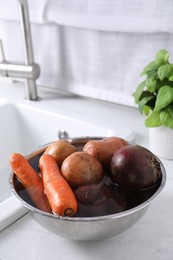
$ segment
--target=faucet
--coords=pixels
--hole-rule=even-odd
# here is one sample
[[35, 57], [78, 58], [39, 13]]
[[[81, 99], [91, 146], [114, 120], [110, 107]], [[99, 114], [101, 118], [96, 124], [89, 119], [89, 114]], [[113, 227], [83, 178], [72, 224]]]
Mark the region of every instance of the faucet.
[[21, 64], [17, 62], [15, 63], [9, 62], [5, 60], [5, 57], [3, 49], [2, 41], [0, 39], [0, 47], [2, 55], [2, 62], [0, 62], [0, 75], [6, 77], [16, 78], [20, 78], [24, 79], [25, 83], [26, 98], [30, 100], [38, 100], [37, 92], [36, 79], [39, 77], [40, 73], [40, 65], [34, 62], [34, 57], [32, 43], [29, 14], [27, 0], [16, 0], [18, 1], [19, 9], [20, 21], [22, 36], [24, 48], [24, 64]]

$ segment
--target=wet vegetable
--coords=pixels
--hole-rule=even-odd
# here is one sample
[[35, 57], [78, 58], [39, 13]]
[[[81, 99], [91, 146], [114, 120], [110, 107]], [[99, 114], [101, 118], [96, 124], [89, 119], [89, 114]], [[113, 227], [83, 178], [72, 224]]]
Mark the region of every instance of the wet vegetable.
[[120, 212], [126, 209], [127, 205], [126, 199], [124, 195], [117, 188], [103, 183], [98, 183], [100, 184], [93, 184], [81, 186], [75, 189], [74, 192], [78, 202], [78, 211], [77, 216], [84, 217], [101, 216]]
[[103, 178], [104, 174], [103, 168], [99, 161], [94, 157], [82, 151], [78, 151], [70, 155], [63, 161], [61, 169], [61, 172], [63, 176], [70, 185], [72, 187], [76, 187], [87, 184], [94, 183], [95, 183], [99, 181]]
[[99, 160], [103, 167], [108, 168], [112, 157], [114, 153], [122, 147], [128, 145], [128, 142], [125, 140], [121, 138], [117, 137], [109, 137], [99, 140], [92, 140], [88, 142], [84, 145], [83, 150], [84, 151], [93, 156]]
[[131, 145], [124, 147], [117, 151], [112, 158], [110, 165], [110, 172], [112, 180], [117, 184], [122, 187], [126, 189], [134, 190], [147, 189], [157, 185], [161, 178], [161, 173], [160, 164], [154, 155], [150, 151], [145, 148], [138, 145]]
[[56, 214], [63, 216], [73, 216], [77, 211], [77, 202], [74, 194], [70, 186], [69, 185], [62, 176], [58, 166], [54, 157], [48, 154], [44, 154], [40, 157], [39, 162], [44, 189], [53, 213]]
[[44, 153], [52, 155], [55, 159], [59, 167], [63, 164], [62, 163], [64, 160], [66, 158], [71, 154], [77, 150], [75, 146], [74, 146], [67, 140], [58, 140], [50, 144], [47, 148]]

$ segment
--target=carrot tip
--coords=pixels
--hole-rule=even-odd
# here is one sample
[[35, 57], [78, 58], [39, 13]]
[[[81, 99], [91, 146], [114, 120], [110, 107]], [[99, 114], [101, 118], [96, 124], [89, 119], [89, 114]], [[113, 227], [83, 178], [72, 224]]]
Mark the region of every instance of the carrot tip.
[[69, 208], [68, 208], [64, 210], [64, 216], [70, 216], [74, 215], [74, 213], [73, 209]]

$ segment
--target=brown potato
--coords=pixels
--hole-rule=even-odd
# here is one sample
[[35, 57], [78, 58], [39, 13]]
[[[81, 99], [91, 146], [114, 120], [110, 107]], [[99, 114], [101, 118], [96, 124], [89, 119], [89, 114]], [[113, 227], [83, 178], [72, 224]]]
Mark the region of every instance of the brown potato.
[[52, 155], [55, 159], [59, 167], [61, 167], [62, 163], [64, 160], [66, 158], [71, 154], [75, 152], [77, 150], [75, 146], [71, 145], [69, 141], [64, 139], [62, 140], [58, 140], [54, 142], [48, 146], [44, 153]]
[[94, 157], [82, 151], [78, 151], [68, 156], [63, 162], [61, 168], [61, 172], [63, 176], [70, 185], [72, 187], [78, 187], [82, 185], [87, 184], [95, 183], [102, 179], [104, 175], [103, 168], [99, 161]]
[[120, 148], [128, 145], [128, 142], [125, 140], [121, 138], [117, 137], [109, 137], [99, 140], [93, 140], [89, 141], [84, 145], [83, 150], [83, 151], [95, 157], [101, 163], [103, 167], [108, 168], [110, 164], [112, 157], [116, 151], [120, 149]]

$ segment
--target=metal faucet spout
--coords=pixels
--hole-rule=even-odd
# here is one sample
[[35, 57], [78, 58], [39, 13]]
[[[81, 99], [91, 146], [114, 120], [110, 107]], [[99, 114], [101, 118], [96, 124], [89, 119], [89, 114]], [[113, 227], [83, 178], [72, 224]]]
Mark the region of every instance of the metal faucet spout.
[[24, 52], [25, 64], [28, 65], [34, 63], [34, 59], [33, 50], [32, 41], [30, 25], [30, 21], [28, 9], [28, 5], [26, 0], [18, 0], [19, 6], [19, 13], [21, 24], [20, 22], [21, 26], [22, 38], [24, 46]]
[[[18, 0], [19, 6], [19, 10], [21, 29], [23, 42], [24, 48], [24, 53], [25, 65], [30, 65], [34, 64], [34, 59], [32, 41], [30, 25], [30, 21], [28, 9], [28, 5], [27, 0]], [[37, 94], [36, 81], [33, 79], [27, 79], [29, 78], [25, 79], [26, 94], [28, 99], [35, 100], [37, 99]]]
[[3, 47], [0, 41], [0, 47], [2, 54], [3, 61], [1, 62], [0, 63], [0, 75], [2, 76], [16, 78], [23, 78], [25, 81], [26, 98], [30, 100], [38, 100], [37, 92], [36, 79], [39, 77], [40, 73], [40, 66], [36, 63], [34, 61], [34, 56], [33, 52], [32, 39], [30, 25], [30, 21], [27, 0], [17, 0], [18, 2], [19, 9], [20, 21], [24, 51], [24, 64], [8, 62], [5, 60], [5, 56], [3, 51]]

